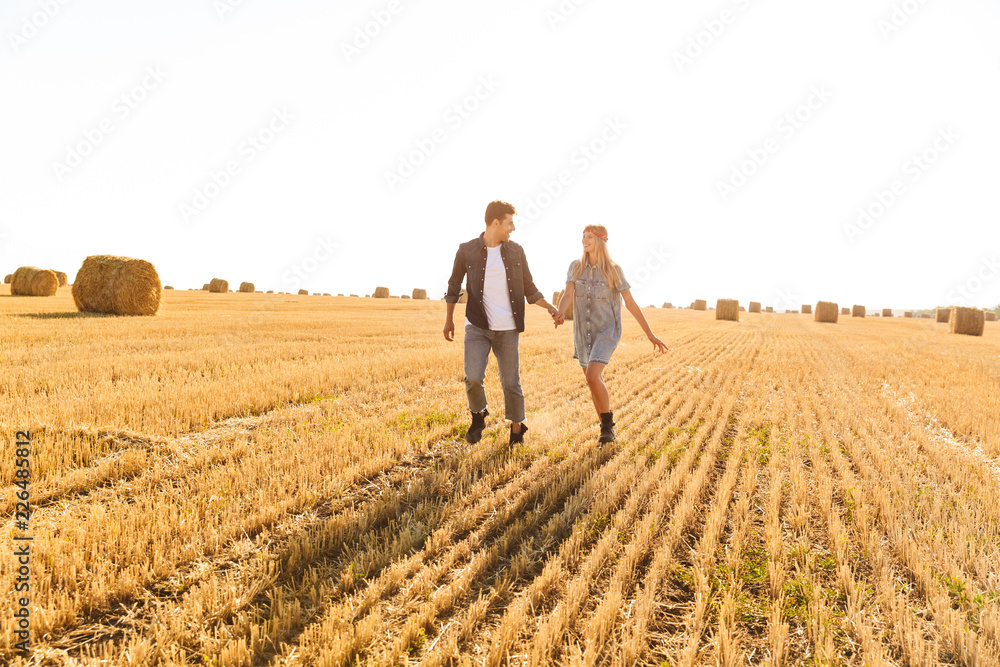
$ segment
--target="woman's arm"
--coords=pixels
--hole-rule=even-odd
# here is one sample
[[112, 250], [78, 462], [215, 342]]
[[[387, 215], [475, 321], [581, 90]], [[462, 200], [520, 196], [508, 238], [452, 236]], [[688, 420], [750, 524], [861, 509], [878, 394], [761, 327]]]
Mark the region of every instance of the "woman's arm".
[[565, 322], [565, 313], [572, 302], [575, 291], [575, 284], [571, 282], [567, 282], [566, 287], [557, 305], [556, 322], [556, 326]]
[[625, 302], [626, 307], [636, 320], [656, 349], [662, 352], [670, 349], [659, 339], [653, 334], [640, 308], [634, 300], [631, 294], [630, 290], [625, 290], [620, 293]]
[[557, 308], [560, 314], [564, 315], [575, 294], [575, 284], [571, 282], [567, 282], [566, 287], [561, 297]]

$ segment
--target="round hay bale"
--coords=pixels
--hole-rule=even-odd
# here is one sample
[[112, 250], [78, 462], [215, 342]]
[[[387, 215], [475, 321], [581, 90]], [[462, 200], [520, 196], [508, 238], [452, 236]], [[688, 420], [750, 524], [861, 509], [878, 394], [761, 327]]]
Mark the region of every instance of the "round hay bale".
[[374, 298], [390, 298], [390, 293], [388, 287], [377, 287], [374, 294]]
[[923, 313], [919, 316], [922, 318], [931, 319], [933, 316], [929, 313]]
[[163, 290], [174, 290], [174, 287], [172, 286], [165, 286], [164, 285]]
[[698, 299], [700, 300], [696, 300], [693, 304], [693, 309], [700, 311], [707, 311], [707, 301]]
[[304, 289], [300, 289], [299, 291], [298, 289], [298, 295], [309, 295], [308, 290]]
[[949, 321], [949, 332], [953, 334], [959, 334], [975, 336], [982, 336], [984, 332], [985, 315], [983, 310], [976, 308], [956, 307], [951, 309]]
[[58, 288], [58, 279], [55, 272], [34, 267], [20, 267], [13, 273], [10, 291], [11, 295], [30, 296], [55, 296]]
[[77, 274], [72, 289], [72, 295], [79, 311], [121, 315], [144, 316], [155, 315], [159, 309], [162, 289], [160, 280], [154, 266], [146, 260], [106, 255], [88, 256]]
[[984, 320], [992, 322], [997, 320], [997, 315], [995, 311], [984, 311]]
[[739, 304], [738, 300], [732, 299], [719, 299], [715, 308], [716, 320], [739, 321]]
[[913, 318], [915, 314], [911, 311], [904, 311], [904, 313], [903, 317], [906, 318]]
[[329, 293], [324, 293], [323, 292], [322, 296], [328, 297], [332, 295]]
[[758, 302], [750, 302], [749, 307], [749, 313], [761, 313], [761, 304]]
[[416, 288], [413, 290], [412, 297], [415, 300], [427, 300], [427, 291], [424, 289], [420, 289]]
[[813, 314], [813, 309], [812, 305], [808, 304], [803, 304], [801, 308], [802, 315], [803, 314]]
[[667, 302], [663, 304], [662, 308], [665, 309], [673, 309], [673, 307], [672, 303], [668, 302]]
[[12, 280], [13, 274], [7, 274], [4, 280], [5, 285], [6, 284], [10, 284]]
[[864, 318], [866, 315], [866, 310], [864, 306], [855, 304], [852, 309], [851, 313], [852, 317], [857, 317]]
[[342, 293], [340, 293], [336, 296], [340, 297], [344, 297], [345, 295]]
[[214, 278], [209, 282], [209, 291], [213, 293], [229, 293], [229, 285], [228, 281], [222, 279]]
[[951, 308], [938, 308], [936, 311], [936, 322], [941, 323], [950, 323]]
[[826, 323], [838, 323], [840, 311], [837, 303], [819, 301], [815, 306], [814, 321]]
[[53, 271], [56, 275], [59, 282], [58, 286], [61, 287], [68, 285], [68, 277], [66, 273], [58, 271]]
[[255, 293], [255, 287], [253, 283], [247, 282], [243, 282], [240, 284], [239, 291], [241, 293]]
[[350, 298], [359, 298], [357, 294], [350, 294]]
[[767, 308], [766, 306], [765, 312], [769, 313], [773, 313], [774, 311], [773, 307], [772, 306], [768, 306]]
[[882, 310], [881, 316], [884, 318], [890, 318], [894, 317], [892, 309], [887, 308]]
[[274, 294], [274, 291], [273, 290], [269, 290], [265, 293], [270, 294]]
[[851, 314], [851, 309], [847, 307], [843, 307], [840, 314], [845, 316]]
[[408, 295], [404, 295], [406, 294], [402, 295], [401, 294], [400, 298], [405, 300], [409, 300], [412, 298]]
[[211, 284], [207, 283], [203, 285], [202, 291], [210, 291], [210, 285]]

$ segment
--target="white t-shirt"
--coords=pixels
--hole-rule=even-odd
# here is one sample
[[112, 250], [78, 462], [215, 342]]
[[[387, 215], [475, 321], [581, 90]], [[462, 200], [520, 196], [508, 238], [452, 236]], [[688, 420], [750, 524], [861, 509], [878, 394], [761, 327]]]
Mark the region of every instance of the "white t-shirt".
[[[510, 299], [505, 266], [502, 259], [500, 246], [494, 247], [487, 247], [487, 257], [483, 295], [483, 304], [490, 330], [501, 331], [517, 330], [517, 326], [514, 318]], [[470, 323], [466, 318], [466, 324]]]

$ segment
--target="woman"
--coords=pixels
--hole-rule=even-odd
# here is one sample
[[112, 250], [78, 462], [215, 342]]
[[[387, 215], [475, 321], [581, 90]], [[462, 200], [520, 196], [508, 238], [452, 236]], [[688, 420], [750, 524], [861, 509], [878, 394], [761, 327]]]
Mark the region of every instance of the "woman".
[[621, 269], [610, 257], [607, 244], [608, 236], [606, 228], [600, 225], [590, 225], [585, 228], [583, 235], [583, 257], [571, 263], [567, 276], [566, 290], [561, 297], [556, 315], [556, 326], [562, 322], [569, 305], [573, 303], [574, 358], [578, 360], [584, 371], [601, 424], [600, 443], [612, 442], [615, 437], [613, 415], [610, 409], [610, 398], [602, 374], [620, 340], [622, 331], [621, 302], [623, 297], [627, 308], [637, 321], [656, 350], [662, 352], [669, 349], [652, 331], [630, 292], [630, 287]]

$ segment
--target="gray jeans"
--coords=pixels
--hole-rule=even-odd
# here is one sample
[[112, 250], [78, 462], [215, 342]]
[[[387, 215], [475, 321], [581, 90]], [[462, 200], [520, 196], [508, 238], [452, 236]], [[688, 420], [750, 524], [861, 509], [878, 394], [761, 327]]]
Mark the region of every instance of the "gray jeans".
[[516, 423], [521, 423], [525, 420], [524, 399], [519, 376], [519, 334], [518, 330], [504, 331], [485, 330], [468, 323], [465, 328], [464, 356], [465, 360], [465, 382], [470, 411], [481, 412], [487, 408], [487, 400], [485, 390], [485, 373], [491, 349], [496, 357], [504, 396], [506, 419]]

